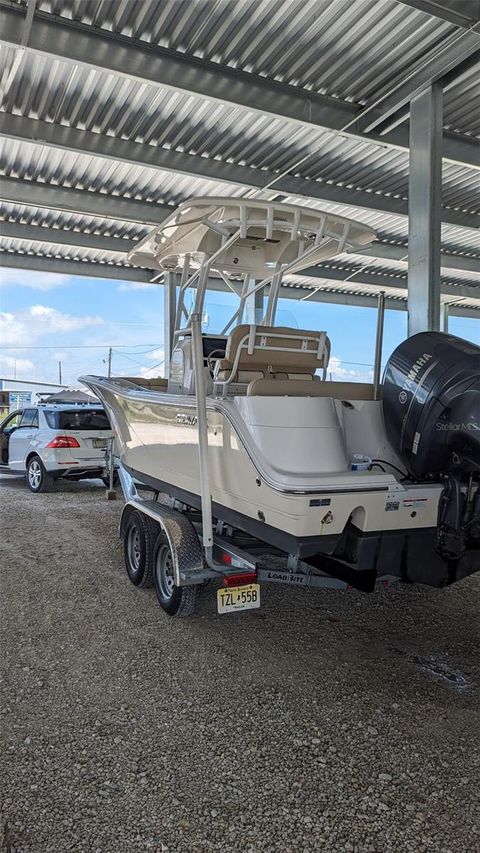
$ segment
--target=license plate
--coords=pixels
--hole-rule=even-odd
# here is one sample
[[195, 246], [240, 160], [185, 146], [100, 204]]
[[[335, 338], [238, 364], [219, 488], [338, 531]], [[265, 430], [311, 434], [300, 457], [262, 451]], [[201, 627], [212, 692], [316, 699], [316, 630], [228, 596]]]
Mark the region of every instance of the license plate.
[[224, 587], [217, 590], [217, 606], [219, 614], [230, 613], [260, 607], [260, 584], [250, 584], [236, 587]]
[[106, 449], [108, 443], [106, 439], [101, 439], [95, 438], [97, 439], [93, 439], [93, 446], [96, 448]]

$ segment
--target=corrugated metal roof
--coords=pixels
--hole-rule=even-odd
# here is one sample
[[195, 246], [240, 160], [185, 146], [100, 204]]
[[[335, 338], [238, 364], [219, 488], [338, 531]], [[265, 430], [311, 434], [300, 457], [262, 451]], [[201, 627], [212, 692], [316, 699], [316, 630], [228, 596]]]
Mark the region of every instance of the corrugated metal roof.
[[[280, 119], [276, 120], [242, 109], [123, 78], [114, 78], [112, 74], [66, 63], [42, 56], [35, 56], [22, 63], [4, 103], [5, 111], [134, 141], [275, 172], [287, 169], [303, 158], [308, 158], [294, 169], [294, 173], [314, 180], [327, 180], [337, 185], [370, 190], [389, 196], [408, 198], [408, 151], [384, 147], [380, 142], [365, 140], [316, 128], [310, 128]], [[480, 171], [445, 161], [443, 165], [443, 204], [448, 207], [475, 212], [480, 209]], [[6, 67], [12, 67], [14, 51], [10, 49], [6, 56]]]
[[349, 0], [236, 0], [232, 2], [209, 0], [139, 0], [134, 3], [107, 0], [40, 0], [39, 8], [48, 12], [153, 44], [175, 49], [192, 55], [341, 98], [364, 104], [408, 71], [428, 53], [435, 50], [457, 30], [454, 26], [424, 13], [404, 6], [394, 0], [363, 0], [353, 3]]
[[480, 60], [456, 79], [453, 83], [446, 87], [444, 93], [444, 125], [447, 129], [480, 138]]
[[[359, 106], [371, 103], [447, 44], [459, 30], [453, 25], [394, 0], [261, 0], [135, 0], [38, 0], [37, 11], [79, 22], [84, 28], [119, 34], [131, 44], [158, 45], [211, 62], [287, 83]], [[2, 106], [9, 113], [90, 132], [98, 138], [117, 138], [246, 167], [275, 174], [290, 170], [292, 174], [343, 189], [366, 191], [386, 198], [406, 199], [408, 190], [408, 151], [284, 118], [273, 118], [243, 106], [217, 102], [207, 98], [45, 55], [24, 53], [9, 47], [2, 49], [3, 81], [14, 75]], [[194, 195], [252, 195], [245, 185], [172, 172], [30, 142], [5, 139], [0, 143], [0, 166], [3, 174], [24, 180], [172, 206]], [[75, 231], [135, 240], [147, 233], [146, 225], [8, 202], [2, 206], [2, 217], [8, 221], [71, 231], [72, 246], [3, 237], [3, 251], [36, 254], [103, 264], [125, 263], [122, 253], [75, 247]], [[479, 66], [470, 68], [446, 88], [444, 103], [445, 127], [472, 136], [480, 132]], [[398, 245], [407, 242], [409, 221], [404, 216], [292, 195], [285, 200], [360, 219], [375, 228], [380, 238]], [[443, 204], [452, 210], [474, 213], [480, 209], [480, 171], [445, 160], [443, 167]], [[443, 224], [442, 241], [444, 249], [470, 256], [480, 252], [479, 231]], [[404, 277], [405, 265], [369, 259], [369, 272]], [[275, 185], [261, 197], [275, 198]], [[467, 274], [458, 283], [475, 280]], [[16, 5], [25, 7], [25, 0], [14, 0]], [[347, 260], [353, 270], [357, 259]]]
[[72, 241], [75, 237], [75, 232], [116, 237], [128, 239], [139, 239], [145, 236], [151, 230], [150, 226], [116, 220], [42, 208], [8, 203], [2, 203], [2, 220], [8, 222], [47, 227], [72, 232]]

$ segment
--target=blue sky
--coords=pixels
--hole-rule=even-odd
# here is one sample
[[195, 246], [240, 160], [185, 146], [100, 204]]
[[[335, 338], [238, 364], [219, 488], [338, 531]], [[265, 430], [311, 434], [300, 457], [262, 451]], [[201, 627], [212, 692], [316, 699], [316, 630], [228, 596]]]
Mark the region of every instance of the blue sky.
[[[113, 372], [122, 375], [158, 375], [162, 372], [163, 316], [163, 288], [123, 282], [3, 269], [0, 273], [0, 377], [13, 378], [15, 369], [17, 378], [58, 381], [58, 361], [61, 360], [63, 381], [75, 384], [80, 373], [105, 373], [109, 345], [113, 347]], [[308, 301], [280, 300], [278, 323], [328, 331], [332, 344], [331, 368], [334, 378], [368, 379], [373, 361], [376, 318], [376, 309], [351, 307]], [[384, 342], [384, 360], [406, 335], [406, 311], [386, 311]], [[210, 332], [219, 332], [235, 300], [232, 294], [214, 293], [209, 296], [207, 310]], [[480, 324], [477, 320], [452, 317], [450, 321], [450, 332], [480, 343]]]

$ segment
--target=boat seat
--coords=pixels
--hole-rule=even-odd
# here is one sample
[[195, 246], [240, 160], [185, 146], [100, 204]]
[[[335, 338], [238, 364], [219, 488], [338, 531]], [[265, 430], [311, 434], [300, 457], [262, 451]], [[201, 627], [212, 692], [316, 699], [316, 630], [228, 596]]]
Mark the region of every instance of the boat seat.
[[300, 380], [296, 379], [281, 379], [259, 378], [249, 383], [247, 390], [247, 396], [282, 396], [305, 397], [329, 397], [339, 400], [373, 400], [373, 385], [365, 383]]
[[[253, 381], [268, 377], [269, 381], [283, 381], [285, 374], [289, 377], [298, 376], [297, 382], [302, 378], [311, 381], [316, 371], [327, 367], [330, 353], [330, 342], [325, 332], [302, 330], [286, 327], [257, 326], [244, 324], [235, 328], [228, 338], [224, 357], [217, 360], [214, 373], [215, 391], [221, 390], [224, 396], [232, 386], [238, 394], [238, 386], [243, 384], [247, 386]], [[280, 374], [281, 380], [274, 378]]]

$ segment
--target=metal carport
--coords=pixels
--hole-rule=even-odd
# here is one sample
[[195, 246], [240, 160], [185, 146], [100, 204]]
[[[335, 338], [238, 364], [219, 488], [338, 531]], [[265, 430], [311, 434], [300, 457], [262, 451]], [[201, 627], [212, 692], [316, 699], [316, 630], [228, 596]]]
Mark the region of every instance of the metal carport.
[[480, 318], [480, 239], [478, 234], [480, 186], [480, 44], [479, 3], [473, 0], [451, 3], [428, 0], [237, 0], [233, 2], [156, 0], [0, 0], [0, 42], [2, 46], [1, 179], [2, 220], [0, 244], [2, 266], [142, 281], [150, 281], [151, 273], [126, 265], [126, 252], [181, 201], [196, 195], [258, 196], [302, 203], [360, 219], [376, 228], [379, 240], [364, 255], [343, 255], [287, 280], [282, 296], [298, 295], [299, 288], [313, 299], [359, 305], [375, 305], [379, 290], [385, 290], [388, 307], [405, 308], [409, 302], [410, 330], [439, 327], [441, 311]]

